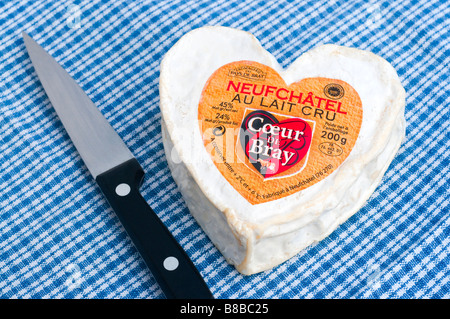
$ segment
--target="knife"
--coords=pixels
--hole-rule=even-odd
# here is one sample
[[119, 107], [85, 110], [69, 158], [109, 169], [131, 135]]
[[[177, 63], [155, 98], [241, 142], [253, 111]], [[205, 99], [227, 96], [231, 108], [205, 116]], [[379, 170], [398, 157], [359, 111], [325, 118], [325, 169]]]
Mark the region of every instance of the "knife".
[[42, 85], [54, 108], [81, 157], [119, 219], [133, 243], [168, 299], [213, 299], [211, 292], [195, 266], [186, 253], [141, 195], [139, 189], [144, 177], [144, 171], [126, 145], [86, 94], [70, 75], [38, 44], [27, 34], [27, 33], [21, 32], [30, 58]]

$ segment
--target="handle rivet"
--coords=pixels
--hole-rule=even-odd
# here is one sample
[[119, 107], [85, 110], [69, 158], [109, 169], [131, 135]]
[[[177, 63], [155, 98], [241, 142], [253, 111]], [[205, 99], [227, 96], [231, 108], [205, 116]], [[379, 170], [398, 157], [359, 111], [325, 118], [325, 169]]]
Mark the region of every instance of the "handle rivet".
[[179, 262], [177, 258], [172, 256], [169, 256], [171, 257], [167, 257], [163, 262], [163, 265], [166, 270], [171, 271], [175, 270], [179, 265]]
[[125, 183], [120, 183], [115, 189], [116, 194], [120, 196], [125, 196], [129, 194], [131, 190], [130, 186], [129, 185]]

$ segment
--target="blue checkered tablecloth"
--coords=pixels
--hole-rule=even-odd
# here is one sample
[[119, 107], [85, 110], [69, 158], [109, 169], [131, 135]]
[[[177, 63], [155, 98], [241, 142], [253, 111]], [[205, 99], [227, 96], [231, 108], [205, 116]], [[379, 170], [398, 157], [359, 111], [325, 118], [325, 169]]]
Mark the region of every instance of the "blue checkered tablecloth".
[[[447, 0], [395, 1], [253, 1], [177, 1], [0, 1], [0, 298], [163, 298], [162, 292], [143, 262], [76, 151], [50, 103], [35, 73], [20, 34], [25, 30], [50, 53], [76, 79], [124, 140], [148, 174], [142, 188], [142, 194], [193, 260], [216, 298], [450, 298], [449, 125], [450, 6]], [[191, 216], [168, 169], [161, 139], [158, 81], [160, 63], [163, 56], [182, 35], [191, 30], [206, 25], [222, 25], [250, 31], [285, 68], [303, 53], [320, 44], [331, 43], [368, 50], [383, 57], [395, 67], [406, 90], [406, 139], [379, 186], [364, 207], [328, 237], [272, 270], [245, 277], [228, 264]]]

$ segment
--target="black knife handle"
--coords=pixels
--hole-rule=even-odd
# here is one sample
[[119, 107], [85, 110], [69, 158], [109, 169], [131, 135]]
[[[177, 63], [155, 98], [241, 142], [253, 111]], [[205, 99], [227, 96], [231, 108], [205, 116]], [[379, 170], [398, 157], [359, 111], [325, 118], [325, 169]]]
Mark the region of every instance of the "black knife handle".
[[139, 189], [145, 173], [136, 159], [131, 159], [97, 176], [96, 180], [102, 191], [142, 257], [168, 299], [212, 299], [213, 297], [202, 277], [186, 253], [140, 194]]

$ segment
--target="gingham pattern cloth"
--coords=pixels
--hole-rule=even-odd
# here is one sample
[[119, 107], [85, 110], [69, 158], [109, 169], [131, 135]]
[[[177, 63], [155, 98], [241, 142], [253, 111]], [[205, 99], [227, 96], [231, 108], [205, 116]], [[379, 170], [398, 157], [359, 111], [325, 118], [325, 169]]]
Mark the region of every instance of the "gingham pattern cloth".
[[[450, 5], [446, 0], [396, 1], [212, 1], [97, 1], [2, 1], [0, 8], [0, 297], [5, 298], [163, 298], [162, 292], [142, 260], [75, 149], [51, 105], [38, 79], [25, 48], [21, 32], [26, 31], [52, 55], [76, 79], [130, 148], [147, 173], [141, 190], [144, 197], [190, 256], [216, 298], [450, 298], [449, 135], [449, 35]], [[368, 50], [388, 60], [397, 71], [406, 91], [406, 138], [379, 186], [364, 207], [324, 240], [309, 247], [274, 269], [250, 276], [243, 276], [230, 266], [191, 216], [171, 176], [162, 145], [159, 102], [159, 67], [162, 57], [181, 36], [190, 30], [207, 25], [228, 26], [252, 32], [285, 68], [302, 54], [320, 44], [331, 43]]]

